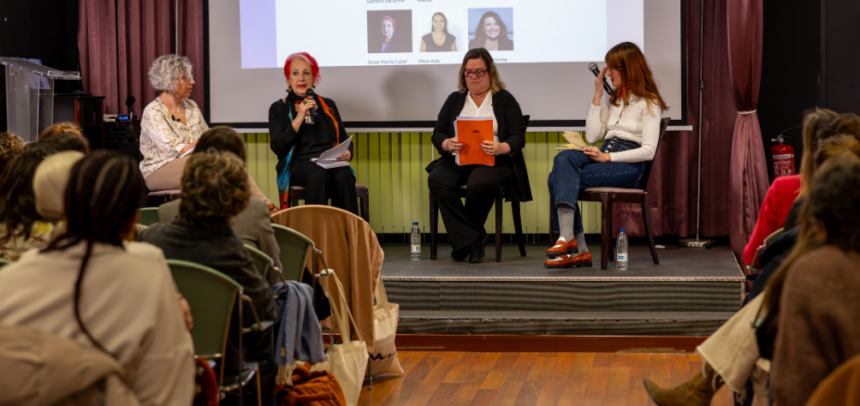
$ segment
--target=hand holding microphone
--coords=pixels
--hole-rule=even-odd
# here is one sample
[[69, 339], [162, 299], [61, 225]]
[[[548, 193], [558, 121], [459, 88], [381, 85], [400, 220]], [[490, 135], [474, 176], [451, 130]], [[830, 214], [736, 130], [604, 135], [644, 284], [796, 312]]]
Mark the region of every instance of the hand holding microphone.
[[588, 69], [596, 76], [595, 82], [594, 105], [599, 106], [600, 104], [600, 100], [603, 95], [604, 91], [610, 95], [613, 91], [613, 90], [605, 78], [607, 67], [599, 70], [595, 63], [589, 63]]

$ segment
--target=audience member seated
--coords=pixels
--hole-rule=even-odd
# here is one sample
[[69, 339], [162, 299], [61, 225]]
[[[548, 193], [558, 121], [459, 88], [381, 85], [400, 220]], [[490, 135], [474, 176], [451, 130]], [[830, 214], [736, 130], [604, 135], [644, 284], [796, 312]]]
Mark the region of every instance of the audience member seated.
[[[784, 225], [792, 205], [798, 197], [804, 195], [801, 191], [801, 174], [777, 177], [770, 186], [760, 209], [759, 216], [752, 234], [743, 252], [745, 265], [752, 265], [756, 252], [766, 238]], [[826, 109], [816, 109], [804, 116], [802, 133], [803, 147], [802, 168], [808, 168], [815, 154], [818, 144], [815, 139], [822, 129], [828, 125], [830, 121], [837, 117], [837, 113]]]
[[37, 168], [44, 159], [55, 152], [53, 148], [48, 145], [40, 143], [32, 143], [25, 146], [20, 154], [12, 159], [0, 178], [0, 258], [16, 261], [26, 251], [33, 248], [42, 248], [49, 243], [53, 232], [53, 226], [44, 220], [37, 212], [33, 187], [33, 179]]
[[818, 384], [841, 364], [860, 353], [860, 323], [860, 302], [857, 298], [860, 287], [860, 220], [855, 211], [860, 205], [860, 159], [852, 153], [845, 152], [839, 156], [830, 159], [820, 167], [801, 211], [801, 231], [795, 250], [773, 277], [765, 298], [765, 308], [770, 312], [778, 310], [777, 335], [773, 363], [773, 397], [778, 406], [804, 405]]
[[35, 199], [36, 211], [45, 221], [51, 223], [54, 228], [54, 235], [61, 235], [65, 230], [65, 194], [72, 168], [76, 163], [86, 156], [78, 151], [63, 151], [47, 157], [36, 169], [33, 179], [33, 187]]
[[148, 244], [127, 242], [137, 218], [137, 210], [145, 200], [144, 181], [133, 159], [113, 152], [89, 155], [74, 166], [65, 198], [67, 214], [67, 231], [58, 237], [45, 249], [28, 251], [17, 263], [6, 266], [0, 274], [0, 325], [29, 327], [71, 339], [109, 354], [125, 368], [131, 387], [141, 405], [189, 405], [194, 394], [194, 350], [188, 328], [169, 269], [160, 250]]
[[[140, 234], [139, 239], [161, 248], [166, 258], [190, 261], [207, 266], [221, 272], [243, 286], [244, 292], [253, 301], [253, 306], [243, 306], [243, 323], [246, 328], [254, 323], [254, 310], [261, 320], [273, 320], [275, 316], [272, 289], [256, 270], [253, 260], [241, 241], [230, 228], [230, 221], [245, 209], [249, 202], [248, 178], [242, 160], [230, 152], [207, 151], [191, 155], [184, 169], [178, 218], [170, 223], [156, 223]], [[271, 330], [261, 335], [257, 333], [245, 336], [245, 358], [260, 362], [261, 378], [263, 382], [264, 399], [273, 395], [276, 370], [273, 360]], [[225, 374], [235, 374], [238, 333], [238, 319], [231, 327], [225, 366]]]
[[89, 142], [83, 134], [80, 128], [75, 124], [68, 122], [61, 122], [53, 125], [44, 130], [39, 136], [38, 141], [47, 143], [59, 152], [70, 150], [78, 151], [85, 154], [90, 153], [90, 147]]
[[0, 175], [11, 160], [23, 150], [24, 144], [22, 139], [16, 135], [10, 132], [2, 132], [0, 135]]
[[[750, 321], [758, 318], [767, 321], [776, 319], [779, 311], [768, 312], [761, 309], [777, 309], [778, 295], [773, 297], [774, 304], [768, 307], [766, 296], [757, 293], [771, 290], [772, 284], [766, 279], [774, 268], [774, 279], [783, 267], [782, 257], [767, 260], [763, 257], [762, 261], [764, 268], [757, 279], [744, 307], [698, 347], [697, 352], [703, 357], [703, 369], [686, 382], [676, 387], [665, 389], [646, 379], [645, 384], [648, 393], [656, 403], [667, 406], [678, 405], [708, 405], [715, 392], [724, 383], [736, 393], [746, 393], [745, 387], [754, 389], [755, 396], [765, 396], [765, 387], [771, 367], [769, 359], [773, 359], [775, 334], [770, 329], [752, 327]], [[854, 136], [838, 136], [829, 138], [819, 149], [811, 165], [812, 172], [829, 160], [844, 155], [860, 157], [860, 143]], [[793, 242], [779, 243], [775, 241], [769, 248], [780, 248], [787, 253], [792, 252]], [[809, 176], [807, 181], [811, 190], [817, 177]], [[797, 230], [791, 230], [779, 239], [793, 236]], [[748, 378], [753, 382], [747, 385]]]
[[[254, 246], [273, 258], [277, 267], [281, 270], [280, 249], [276, 241], [267, 201], [251, 195], [247, 208], [235, 216], [230, 226], [234, 233], [246, 244]], [[194, 154], [203, 153], [211, 150], [234, 153], [246, 164], [246, 153], [244, 139], [231, 128], [224, 126], [213, 128], [205, 132], [198, 141]], [[181, 198], [161, 205], [158, 209], [159, 219], [161, 223], [170, 223], [178, 217]]]

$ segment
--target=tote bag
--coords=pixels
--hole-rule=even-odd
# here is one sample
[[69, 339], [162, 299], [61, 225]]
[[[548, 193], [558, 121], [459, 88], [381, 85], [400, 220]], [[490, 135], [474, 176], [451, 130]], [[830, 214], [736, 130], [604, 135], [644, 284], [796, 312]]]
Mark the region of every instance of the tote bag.
[[[338, 290], [337, 296], [333, 296], [329, 290], [326, 283], [321, 283], [325, 294], [330, 299], [333, 316], [341, 336], [341, 344], [330, 343], [326, 352], [327, 361], [314, 365], [310, 371], [328, 370], [336, 377], [343, 391], [348, 406], [356, 406], [358, 401], [366, 373], [369, 358], [366, 344], [361, 338], [350, 311], [343, 293], [343, 287], [333, 270], [328, 270], [331, 278], [336, 282]], [[359, 335], [358, 340], [352, 340], [350, 336], [350, 325], [355, 326], [356, 335]], [[337, 306], [335, 300], [341, 304]]]
[[374, 353], [370, 354], [371, 366], [371, 376], [400, 376], [404, 374], [400, 363], [395, 345], [395, 340], [399, 316], [399, 305], [389, 303], [380, 273], [377, 284], [376, 297], [376, 304], [374, 308]]

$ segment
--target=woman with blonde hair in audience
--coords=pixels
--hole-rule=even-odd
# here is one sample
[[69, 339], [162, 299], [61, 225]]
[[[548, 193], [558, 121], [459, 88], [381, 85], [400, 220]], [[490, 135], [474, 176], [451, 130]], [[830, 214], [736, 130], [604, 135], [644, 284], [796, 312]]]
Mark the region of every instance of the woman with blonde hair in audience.
[[41, 217], [37, 211], [33, 186], [34, 175], [39, 164], [47, 157], [56, 152], [49, 145], [38, 143], [33, 143], [25, 146], [20, 154], [13, 158], [0, 178], [0, 258], [15, 261], [26, 251], [33, 248], [41, 248], [49, 243], [54, 230], [52, 224]]
[[86, 154], [90, 152], [90, 147], [89, 142], [82, 132], [78, 125], [68, 122], [60, 122], [52, 125], [44, 130], [39, 136], [38, 141], [46, 143], [50, 145], [58, 152], [73, 150]]
[[[244, 164], [234, 153], [210, 150], [192, 154], [184, 168], [178, 218], [168, 223], [156, 223], [139, 235], [138, 239], [161, 248], [166, 258], [194, 262], [214, 269], [233, 279], [243, 287], [245, 294], [252, 300], [252, 306], [243, 306], [243, 327], [250, 327], [255, 321], [255, 316], [261, 320], [272, 320], [276, 316], [272, 288], [256, 269], [252, 258], [241, 241], [230, 228], [231, 221], [248, 206], [250, 196]], [[272, 352], [272, 331], [260, 332], [255, 330], [252, 334], [243, 336], [243, 350], [247, 351], [244, 358], [259, 362], [264, 400], [274, 395], [274, 381], [277, 370]], [[224, 364], [225, 374], [232, 375], [238, 373], [235, 369], [237, 355], [243, 353], [238, 350], [238, 313], [234, 312], [236, 322], [232, 323]]]
[[0, 135], [0, 175], [3, 171], [9, 162], [23, 150], [24, 144], [22, 139], [16, 135], [10, 132], [2, 132]]
[[[259, 249], [271, 257], [278, 268], [282, 269], [280, 258], [280, 249], [275, 238], [272, 222], [266, 201], [252, 195], [247, 207], [234, 217], [229, 226], [243, 242]], [[245, 143], [242, 137], [231, 128], [226, 126], [219, 126], [207, 130], [201, 137], [193, 154], [206, 153], [212, 151], [233, 153], [246, 164], [246, 158]], [[161, 205], [158, 209], [159, 219], [161, 223], [170, 223], [178, 217], [182, 200], [178, 199]]]
[[73, 166], [63, 202], [67, 216], [67, 230], [43, 250], [26, 252], [17, 263], [5, 266], [0, 276], [0, 325], [29, 327], [61, 336], [98, 349], [114, 357], [124, 368], [131, 388], [141, 405], [190, 405], [194, 392], [194, 350], [170, 271], [160, 250], [148, 244], [128, 242], [139, 216], [138, 211], [146, 197], [144, 181], [133, 159], [114, 152], [88, 155]]
[[[747, 379], [752, 380], [752, 386], [756, 395], [755, 402], [763, 402], [759, 397], [764, 395], [774, 350], [771, 341], [774, 332], [751, 326], [750, 320], [773, 318], [777, 317], [777, 312], [770, 313], [763, 304], [768, 300], [767, 295], [759, 294], [750, 300], [731, 318], [698, 347], [697, 352], [703, 357], [703, 368], [686, 382], [671, 388], [662, 388], [648, 379], [644, 380], [646, 390], [656, 403], [663, 406], [684, 405], [708, 405], [714, 394], [724, 383], [736, 393], [744, 395]], [[860, 142], [855, 135], [843, 135], [836, 137], [830, 137], [816, 154], [812, 168], [817, 175], [817, 168], [830, 159], [845, 155], [860, 157]], [[758, 291], [755, 286], [766, 284], [765, 292], [771, 289], [771, 282], [766, 278], [759, 278], [755, 282], [751, 295]], [[771, 279], [776, 279], [788, 260], [771, 265], [779, 268]], [[810, 186], [814, 187], [817, 177], [810, 177]], [[787, 248], [793, 253], [798, 249]], [[778, 300], [778, 294], [773, 300]]]

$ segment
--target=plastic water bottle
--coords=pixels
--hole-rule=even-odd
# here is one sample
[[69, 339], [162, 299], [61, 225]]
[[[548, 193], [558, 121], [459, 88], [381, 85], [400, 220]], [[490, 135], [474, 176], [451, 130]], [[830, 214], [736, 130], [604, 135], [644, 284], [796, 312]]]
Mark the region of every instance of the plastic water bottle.
[[411, 259], [414, 261], [419, 261], [421, 258], [421, 235], [419, 227], [417, 222], [413, 222], [410, 241], [411, 243]]
[[625, 229], [621, 228], [618, 236], [616, 250], [617, 250], [616, 267], [617, 270], [627, 270], [629, 257], [628, 256], [628, 241], [625, 233]]

